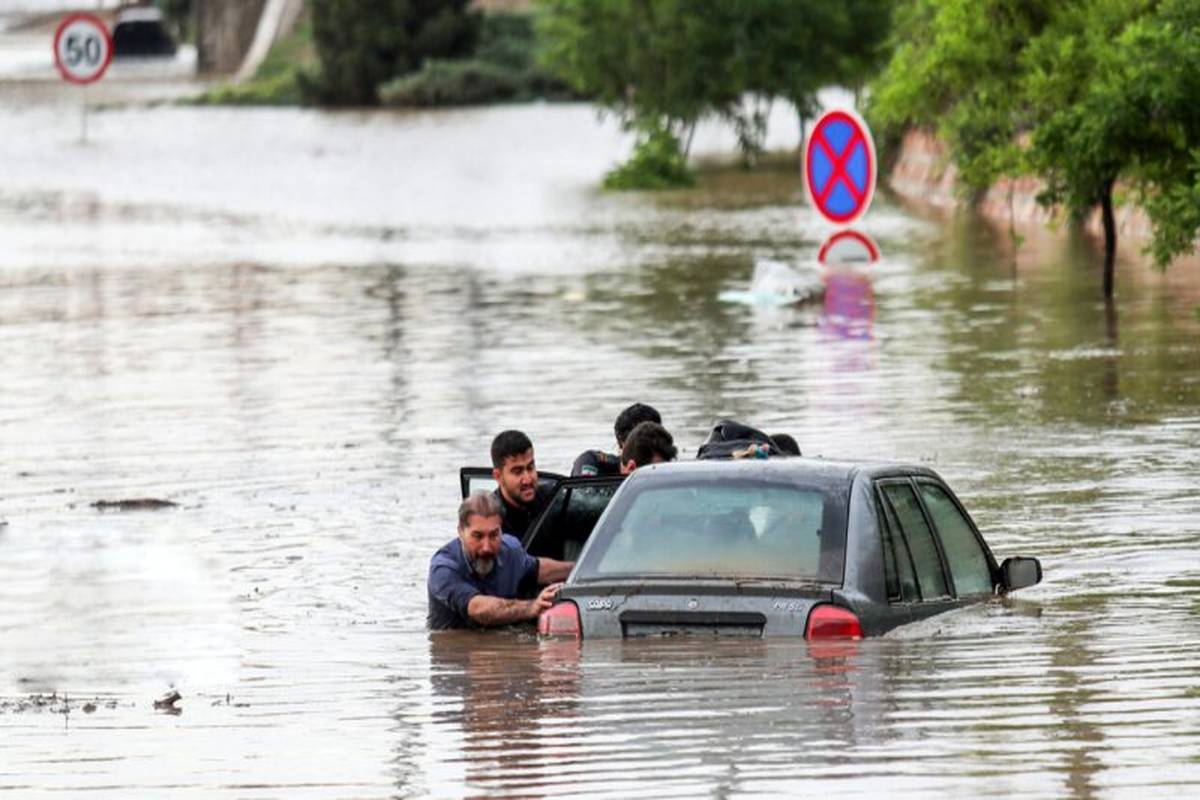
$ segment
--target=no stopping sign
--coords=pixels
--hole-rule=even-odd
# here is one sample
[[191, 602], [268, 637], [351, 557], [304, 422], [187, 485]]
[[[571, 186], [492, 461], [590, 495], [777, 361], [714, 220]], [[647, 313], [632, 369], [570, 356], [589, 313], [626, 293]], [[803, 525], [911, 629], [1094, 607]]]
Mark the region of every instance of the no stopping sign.
[[99, 80], [104, 74], [112, 59], [112, 39], [103, 21], [91, 14], [79, 13], [70, 15], [63, 19], [56, 31], [54, 42], [55, 63], [64, 79], [75, 83], [86, 84]]

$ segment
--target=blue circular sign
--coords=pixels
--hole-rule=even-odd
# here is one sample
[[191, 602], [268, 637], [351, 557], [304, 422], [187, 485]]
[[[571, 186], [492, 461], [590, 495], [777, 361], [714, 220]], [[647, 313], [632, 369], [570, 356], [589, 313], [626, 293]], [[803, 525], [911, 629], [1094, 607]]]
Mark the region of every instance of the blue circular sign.
[[805, 155], [805, 184], [811, 203], [826, 219], [837, 224], [849, 224], [865, 213], [873, 197], [876, 180], [876, 156], [873, 141], [865, 123], [853, 112], [836, 109], [827, 112], [817, 121], [806, 144]]

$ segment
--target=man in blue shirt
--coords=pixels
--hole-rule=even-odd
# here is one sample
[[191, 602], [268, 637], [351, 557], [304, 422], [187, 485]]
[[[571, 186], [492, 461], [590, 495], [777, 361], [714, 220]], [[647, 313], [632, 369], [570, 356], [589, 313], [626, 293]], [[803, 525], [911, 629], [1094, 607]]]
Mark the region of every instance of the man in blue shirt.
[[501, 531], [501, 506], [492, 494], [476, 492], [463, 501], [458, 511], [458, 536], [437, 551], [431, 560], [428, 578], [428, 625], [433, 630], [498, 626], [535, 619], [555, 602], [561, 583], [570, 573], [573, 563], [529, 556], [516, 538]]

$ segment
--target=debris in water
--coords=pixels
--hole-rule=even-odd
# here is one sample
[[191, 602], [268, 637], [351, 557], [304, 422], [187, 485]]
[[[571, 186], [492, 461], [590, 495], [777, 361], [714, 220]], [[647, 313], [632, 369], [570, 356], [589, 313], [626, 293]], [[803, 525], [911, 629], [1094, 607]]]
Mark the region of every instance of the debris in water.
[[175, 705], [181, 698], [181, 694], [176, 690], [172, 690], [161, 698], [154, 701], [153, 705], [156, 710], [160, 710], [172, 714], [180, 714], [182, 709]]
[[720, 293], [720, 301], [740, 303], [755, 306], [790, 306], [818, 300], [823, 296], [825, 286], [816, 272], [803, 273], [782, 262], [765, 259], [756, 259], [750, 290], [727, 290]]
[[171, 501], [154, 498], [136, 498], [138, 499], [106, 500], [101, 500], [91, 503], [91, 507], [101, 510], [131, 511], [136, 510], [153, 510], [176, 507], [179, 505]]

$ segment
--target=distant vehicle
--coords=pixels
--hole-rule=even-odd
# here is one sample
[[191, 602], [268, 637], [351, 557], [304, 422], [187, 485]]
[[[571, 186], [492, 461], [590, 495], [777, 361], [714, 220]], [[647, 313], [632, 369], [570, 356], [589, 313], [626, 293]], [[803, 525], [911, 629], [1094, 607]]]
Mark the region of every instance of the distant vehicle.
[[176, 43], [165, 25], [162, 12], [155, 7], [139, 6], [118, 11], [112, 33], [114, 59], [140, 58], [175, 57], [177, 50]]
[[643, 467], [627, 478], [559, 479], [554, 499], [526, 536], [525, 545], [530, 554], [579, 559], [555, 606], [542, 614], [538, 630], [545, 635], [602, 638], [695, 634], [752, 636], [805, 636], [810, 639], [851, 638], [881, 634], [898, 626], [1040, 582], [1043, 571], [1036, 558], [1010, 558], [998, 564], [969, 515], [943, 480], [931, 469], [915, 465], [839, 463], [803, 458], [679, 462]]

